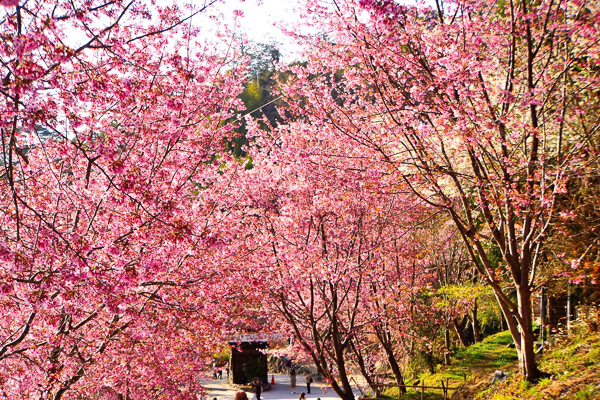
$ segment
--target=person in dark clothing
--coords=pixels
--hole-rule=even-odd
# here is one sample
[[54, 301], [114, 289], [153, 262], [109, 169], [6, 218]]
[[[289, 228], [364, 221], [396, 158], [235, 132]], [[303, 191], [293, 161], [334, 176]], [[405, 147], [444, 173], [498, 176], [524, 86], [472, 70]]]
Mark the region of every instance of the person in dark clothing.
[[256, 398], [258, 400], [260, 400], [262, 386], [260, 379], [257, 378], [252, 384], [252, 386], [255, 390]]
[[285, 366], [289, 373], [289, 370], [290, 372], [292, 366], [292, 362], [290, 358], [288, 357], [286, 357], [285, 360]]
[[307, 372], [305, 377], [307, 388], [307, 394], [309, 394], [311, 393], [310, 388], [310, 386], [313, 381], [313, 379], [310, 373], [311, 372]]

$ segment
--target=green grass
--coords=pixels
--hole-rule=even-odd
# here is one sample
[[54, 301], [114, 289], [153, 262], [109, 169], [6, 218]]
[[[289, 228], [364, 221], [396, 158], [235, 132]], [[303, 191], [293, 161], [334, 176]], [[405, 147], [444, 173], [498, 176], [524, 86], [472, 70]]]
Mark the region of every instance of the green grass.
[[[474, 345], [455, 349], [451, 355], [451, 366], [438, 366], [436, 373], [432, 374], [428, 373], [421, 374], [419, 378], [423, 380], [425, 386], [441, 386], [441, 380], [445, 384], [447, 379], [450, 387], [460, 387], [464, 382], [472, 377], [474, 372], [482, 374], [491, 379], [495, 370], [502, 369], [515, 364], [517, 360], [517, 354], [515, 348], [508, 348], [507, 345], [513, 342], [511, 334], [507, 331], [493, 335]], [[430, 390], [425, 392], [425, 399], [443, 399], [442, 390]], [[421, 399], [421, 391], [411, 391], [401, 397], [406, 400]], [[397, 399], [397, 388], [390, 388], [385, 393], [386, 397]], [[453, 391], [449, 391], [451, 396]]]
[[600, 397], [600, 392], [597, 391], [594, 385], [595, 384], [588, 384], [582, 388], [577, 391], [574, 395], [574, 399], [576, 400], [580, 400], [597, 399], [599, 395]]
[[544, 371], [555, 376], [560, 376], [563, 380], [571, 375], [579, 373], [583, 367], [583, 369], [600, 365], [600, 342], [592, 340], [596, 335], [573, 335], [559, 344], [545, 356], [540, 364], [540, 368]]
[[539, 363], [540, 370], [549, 375], [532, 384], [524, 381], [518, 376], [511, 376], [505, 383], [488, 388], [480, 397], [491, 400], [502, 400], [510, 398], [533, 400], [542, 400], [559, 398], [581, 400], [600, 399], [600, 334], [588, 332], [584, 327], [574, 327], [570, 336], [557, 337], [552, 345], [545, 353]]
[[447, 366], [441, 366], [435, 374], [428, 374], [421, 377], [425, 379], [425, 384], [438, 385], [440, 381], [448, 379], [460, 383], [475, 372], [490, 373], [490, 379], [494, 371], [514, 364], [517, 360], [517, 354], [515, 349], [506, 347], [509, 344], [513, 342], [510, 332], [506, 331], [491, 336], [485, 339], [481, 342], [468, 347], [463, 347], [459, 348], [451, 354], [451, 365]]
[[[512, 343], [512, 338], [509, 332], [504, 332], [488, 337], [482, 342], [466, 348], [455, 349], [451, 355], [451, 366], [439, 366], [434, 374], [426, 373], [419, 376], [426, 386], [440, 386], [440, 381], [448, 379], [450, 387], [461, 387], [462, 398], [494, 400], [524, 399], [531, 400], [542, 400], [558, 398], [581, 400], [600, 399], [600, 334], [587, 332], [581, 328], [578, 332], [575, 328], [569, 337], [559, 337], [545, 353], [539, 363], [540, 369], [548, 375], [535, 383], [529, 383], [516, 374], [518, 357], [515, 349], [506, 346]], [[501, 384], [489, 385], [496, 369], [510, 372], [508, 379]], [[439, 400], [443, 398], [441, 390], [429, 390], [425, 392], [425, 399]], [[420, 391], [414, 390], [402, 396], [402, 400], [416, 400], [421, 398]], [[384, 397], [397, 399], [397, 388], [391, 388], [384, 393]], [[455, 391], [450, 391], [451, 396]]]
[[[409, 389], [408, 388], [407, 393], [402, 394], [401, 400], [421, 400], [421, 390]], [[443, 395], [441, 390], [424, 390], [424, 398], [428, 400], [439, 400], [443, 399]], [[389, 388], [382, 396], [382, 398], [394, 399], [398, 399], [398, 388]]]

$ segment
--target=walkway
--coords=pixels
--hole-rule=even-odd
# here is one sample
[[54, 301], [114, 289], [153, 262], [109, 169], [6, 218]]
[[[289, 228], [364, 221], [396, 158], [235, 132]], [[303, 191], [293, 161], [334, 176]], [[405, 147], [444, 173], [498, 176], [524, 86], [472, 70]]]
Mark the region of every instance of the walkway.
[[[296, 393], [292, 394], [290, 391], [290, 379], [288, 375], [280, 374], [274, 374], [276, 384], [271, 386], [271, 389], [261, 394], [261, 400], [298, 400], [301, 391], [306, 393], [306, 384], [304, 380], [304, 376], [298, 376], [297, 380]], [[207, 400], [211, 400], [215, 398], [218, 400], [232, 400], [237, 390], [228, 386], [226, 376], [221, 380], [211, 380], [202, 382], [209, 391], [207, 396]], [[322, 400], [339, 400], [339, 398], [329, 385], [321, 382], [313, 382], [311, 385], [311, 394], [307, 394], [307, 400], [315, 400], [319, 398]], [[251, 400], [255, 393], [248, 393], [248, 398]], [[269, 374], [269, 382], [271, 379], [272, 374]], [[354, 394], [358, 397], [358, 391]]]

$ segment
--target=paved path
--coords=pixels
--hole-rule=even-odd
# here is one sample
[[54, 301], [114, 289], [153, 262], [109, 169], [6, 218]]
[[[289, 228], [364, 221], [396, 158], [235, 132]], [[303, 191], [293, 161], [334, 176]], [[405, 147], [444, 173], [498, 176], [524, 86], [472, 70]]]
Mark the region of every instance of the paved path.
[[[298, 376], [297, 380], [296, 393], [294, 394], [290, 392], [290, 379], [288, 375], [280, 374], [274, 374], [276, 384], [271, 386], [271, 389], [261, 394], [261, 400], [298, 400], [301, 392], [306, 392], [306, 384], [304, 380], [304, 376]], [[206, 386], [209, 391], [207, 397], [208, 400], [212, 400], [216, 397], [219, 400], [232, 400], [237, 390], [229, 386], [225, 377], [221, 380], [211, 380], [201, 382]], [[311, 385], [311, 394], [307, 394], [307, 400], [315, 400], [319, 398], [322, 400], [338, 400], [339, 398], [329, 385], [319, 382], [313, 382]], [[249, 392], [248, 397], [250, 400], [254, 394]], [[269, 383], [271, 380], [271, 374], [269, 374]], [[358, 396], [358, 392], [354, 393]]]

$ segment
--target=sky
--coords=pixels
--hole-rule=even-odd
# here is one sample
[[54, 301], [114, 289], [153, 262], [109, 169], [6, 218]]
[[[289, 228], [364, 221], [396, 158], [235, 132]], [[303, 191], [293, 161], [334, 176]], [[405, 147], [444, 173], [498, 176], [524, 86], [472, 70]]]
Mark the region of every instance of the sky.
[[224, 3], [219, 5], [212, 10], [207, 10], [206, 16], [211, 15], [217, 15], [230, 25], [233, 25], [233, 17], [235, 9], [243, 12], [243, 16], [239, 21], [239, 28], [236, 28], [236, 33], [246, 34], [249, 40], [259, 43], [269, 43], [273, 41], [282, 45], [280, 50], [284, 58], [289, 60], [295, 58], [300, 51], [300, 47], [292, 43], [291, 39], [282, 33], [276, 24], [291, 24], [298, 22], [297, 13], [293, 10], [299, 4], [299, 0], [261, 0], [260, 5], [258, 0], [224, 0]]
[[[249, 40], [259, 43], [269, 43], [273, 41], [282, 45], [280, 49], [284, 58], [296, 58], [295, 53], [299, 53], [300, 49], [274, 25], [278, 23], [290, 24], [298, 21], [297, 14], [293, 12], [294, 7], [299, 4], [299, 0], [223, 0], [212, 5], [193, 19], [193, 24], [202, 27], [206, 38], [216, 37], [216, 31], [222, 29], [214, 23], [213, 17], [232, 28], [236, 25], [235, 32], [236, 36], [247, 35]], [[76, 47], [90, 39], [81, 32], [72, 31], [65, 39], [68, 45]], [[187, 4], [191, 3], [198, 8], [212, 0], [156, 0], [157, 4], [164, 6], [170, 5], [175, 1], [180, 4]], [[237, 9], [243, 12], [243, 17], [239, 18], [234, 23], [234, 13]], [[152, 0], [144, 0], [149, 2]]]
[[295, 22], [296, 20], [293, 8], [299, 2], [292, 0], [263, 0], [261, 5], [257, 5], [257, 0], [248, 0], [241, 2], [238, 0], [226, 0], [225, 4], [220, 6], [223, 10], [231, 10], [230, 15], [233, 10], [237, 9], [244, 12], [244, 16], [241, 21], [241, 30], [248, 34], [251, 39], [255, 41], [264, 41], [271, 37], [281, 42], [286, 39], [284, 36], [274, 24], [281, 21], [286, 22]]

